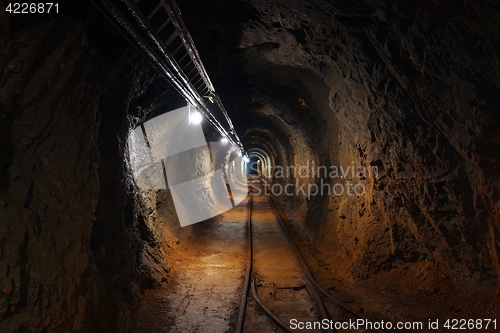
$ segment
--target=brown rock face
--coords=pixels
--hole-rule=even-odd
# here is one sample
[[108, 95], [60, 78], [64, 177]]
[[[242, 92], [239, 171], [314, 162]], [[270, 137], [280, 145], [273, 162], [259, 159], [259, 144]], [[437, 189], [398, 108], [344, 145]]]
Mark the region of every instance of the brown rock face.
[[125, 143], [130, 125], [128, 115], [129, 105], [145, 93], [145, 89], [156, 77], [145, 62], [115, 33], [90, 7], [60, 3], [65, 8], [57, 17], [15, 16], [1, 12], [1, 39], [0, 128], [0, 332], [32, 332], [127, 331], [130, 308], [138, 301], [137, 271], [139, 255], [144, 247], [136, 227], [137, 219], [134, 197], [127, 192], [132, 188], [124, 161]]
[[[248, 149], [266, 153], [272, 166], [288, 166], [373, 167], [377, 172], [361, 176], [349, 173], [325, 177], [311, 174], [274, 178], [272, 183], [305, 188], [292, 197], [278, 192], [307, 223], [295, 226], [340, 264], [338, 273], [355, 282], [411, 262], [430, 261], [459, 286], [472, 291], [491, 290], [499, 283], [500, 155], [499, 6], [495, 0], [402, 2], [376, 0], [348, 1], [221, 1], [179, 1], [183, 16], [218, 91]], [[165, 254], [185, 239], [197, 237], [197, 225], [178, 230], [174, 208], [167, 191], [137, 192], [127, 162], [127, 136], [136, 124], [183, 104], [129, 44], [89, 5], [61, 2], [61, 13], [55, 16], [14, 16], [1, 11], [0, 18], [0, 332], [128, 332], [131, 313], [138, 304], [140, 290], [157, 286], [168, 276]], [[313, 194], [311, 185], [347, 186], [363, 188], [362, 194]]]
[[[301, 213], [308, 217], [310, 230], [333, 255], [349, 263], [347, 270], [352, 276], [365, 277], [407, 261], [433, 260], [451, 278], [463, 287], [475, 290], [489, 288], [496, 283], [500, 267], [498, 258], [499, 182], [499, 125], [500, 86], [497, 76], [499, 65], [497, 48], [499, 21], [498, 4], [492, 1], [474, 2], [429, 1], [424, 3], [395, 3], [383, 1], [332, 2], [316, 1], [255, 1], [198, 3], [187, 1], [181, 3], [185, 19], [215, 82], [229, 109], [239, 113], [237, 124], [246, 134], [246, 145], [263, 148], [276, 159], [276, 164], [300, 166], [314, 161], [316, 165], [377, 167], [376, 176], [326, 179], [330, 184], [362, 184], [366, 191], [360, 196], [337, 195], [308, 197], [307, 193], [290, 198]], [[297, 177], [300, 184], [321, 184], [319, 177]], [[283, 184], [297, 179], [274, 179]], [[203, 15], [210, 9], [210, 16]]]

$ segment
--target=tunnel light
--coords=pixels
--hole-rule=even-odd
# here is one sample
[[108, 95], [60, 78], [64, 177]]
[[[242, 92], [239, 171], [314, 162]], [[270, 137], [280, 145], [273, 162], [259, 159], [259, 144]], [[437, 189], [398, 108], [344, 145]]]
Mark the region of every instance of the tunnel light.
[[243, 160], [245, 163], [249, 161], [249, 158], [247, 156], [243, 156]]
[[228, 143], [229, 140], [227, 139], [229, 138], [223, 137], [220, 142], [224, 144], [227, 143]]
[[202, 115], [199, 112], [195, 111], [191, 111], [190, 114], [190, 123], [197, 124], [201, 123], [202, 119]]

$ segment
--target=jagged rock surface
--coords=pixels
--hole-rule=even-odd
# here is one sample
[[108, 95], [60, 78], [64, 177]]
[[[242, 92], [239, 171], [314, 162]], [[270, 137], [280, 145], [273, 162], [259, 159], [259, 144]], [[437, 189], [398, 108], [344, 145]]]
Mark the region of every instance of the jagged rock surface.
[[[152, 276], [148, 272], [142, 273], [141, 253], [147, 257], [148, 246], [137, 228], [137, 217], [143, 214], [134, 202], [133, 184], [124, 161], [127, 135], [134, 118], [129, 115], [129, 105], [145, 93], [146, 87], [157, 78], [150, 66], [109, 27], [102, 17], [85, 5], [60, 3], [65, 8], [59, 16], [44, 19], [34, 16], [18, 17], [1, 12], [0, 68], [2, 72], [0, 87], [0, 287], [0, 332], [125, 332], [129, 330], [131, 310], [138, 304], [140, 286]], [[160, 280], [167, 274], [163, 271], [155, 277]]]
[[[298, 196], [293, 199], [296, 208], [309, 217], [310, 227], [331, 251], [349, 265], [349, 274], [363, 278], [407, 261], [432, 260], [459, 285], [474, 290], [487, 289], [495, 285], [500, 271], [499, 252], [499, 114], [500, 96], [498, 36], [500, 11], [496, 1], [438, 1], [394, 3], [387, 1], [328, 2], [322, 1], [276, 1], [206, 2], [202, 4], [186, 1], [181, 5], [188, 24], [219, 90], [229, 109], [241, 112], [241, 122], [236, 121], [237, 127], [246, 129], [246, 144], [260, 147], [277, 157], [277, 164], [301, 166], [313, 161], [318, 165], [378, 167], [378, 177], [331, 180], [332, 184], [348, 181], [365, 186], [366, 192], [361, 196]], [[319, 182], [315, 177], [299, 177], [299, 185]]]

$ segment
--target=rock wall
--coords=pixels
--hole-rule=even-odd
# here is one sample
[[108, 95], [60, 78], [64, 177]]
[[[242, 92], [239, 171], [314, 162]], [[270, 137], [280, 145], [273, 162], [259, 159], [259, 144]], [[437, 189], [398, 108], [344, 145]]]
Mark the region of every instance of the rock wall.
[[127, 135], [130, 127], [142, 111], [135, 108], [138, 100], [147, 108], [148, 86], [157, 78], [150, 67], [111, 27], [90, 5], [60, 2], [60, 14], [54, 16], [10, 15], [5, 12], [0, 13], [0, 68], [2, 72], [0, 90], [0, 332], [126, 332], [129, 328], [131, 311], [138, 303], [140, 286], [150, 277], [141, 258], [149, 246], [139, 228], [142, 210], [136, 206], [137, 197], [125, 163]]
[[[148, 189], [146, 182], [142, 182], [143, 187], [138, 190], [139, 197], [136, 203], [140, 206], [139, 228], [148, 244], [148, 253], [152, 248], [156, 251], [147, 255], [143, 261], [150, 263], [169, 256], [168, 254], [179, 249], [185, 250], [185, 246], [189, 243], [194, 247], [200, 234], [205, 232], [204, 227], [197, 223], [181, 226], [178, 215], [187, 210], [195, 211], [201, 216], [207, 216], [225, 206], [226, 202], [219, 202], [229, 197], [223, 195], [223, 188], [219, 187], [223, 179], [216, 176], [208, 177], [215, 171], [221, 169], [236, 157], [236, 153], [228, 151], [229, 145], [219, 146], [220, 134], [204, 120], [201, 126], [204, 132], [205, 138], [209, 144], [177, 153], [164, 159], [165, 172], [168, 185], [166, 189]], [[149, 283], [144, 286], [148, 288], [158, 287], [160, 282], [166, 280], [159, 273], [163, 270], [161, 265], [144, 264], [140, 267], [148, 271]], [[181, 189], [177, 188], [177, 194], [184, 207], [174, 205], [173, 196], [171, 189], [172, 186], [183, 184], [193, 180], [197, 180], [197, 185], [191, 193], [188, 188]], [[158, 109], [163, 110], [169, 110], [178, 108], [170, 101], [165, 101], [156, 105], [143, 120], [153, 121]], [[156, 137], [158, 141], [167, 140], [162, 136], [166, 133], [158, 134], [158, 130]], [[234, 174], [229, 174], [230, 181], [237, 182]], [[246, 186], [241, 190], [246, 193]], [[147, 136], [152, 142], [151, 136]], [[184, 222], [188, 222], [187, 218]]]
[[[361, 279], [406, 262], [431, 260], [460, 286], [474, 290], [486, 290], [497, 284], [499, 273], [499, 113], [499, 8], [495, 1], [437, 1], [392, 3], [388, 1], [366, 0], [357, 3], [312, 1], [251, 1], [183, 1], [179, 4], [211, 77], [247, 146], [267, 150], [275, 166], [302, 166], [312, 163], [329, 166], [377, 166], [377, 175], [325, 179], [331, 184], [362, 184], [367, 191], [361, 195], [323, 196], [306, 193], [289, 198], [297, 213], [307, 217], [306, 231], [341, 264], [350, 278]], [[127, 332], [132, 311], [137, 304], [140, 289], [157, 286], [169, 273], [164, 257], [179, 241], [197, 236], [197, 225], [178, 230], [169, 192], [147, 193], [137, 192], [127, 166], [126, 136], [136, 123], [161, 112], [166, 84], [157, 82], [154, 72], [88, 4], [63, 3], [65, 11], [56, 16], [13, 16], [0, 12], [0, 208], [0, 332]], [[298, 179], [304, 185], [319, 183], [320, 179], [314, 176]], [[284, 185], [295, 178], [277, 180]]]
[[[367, 0], [358, 2], [280, 1], [205, 2], [201, 4], [190, 1], [180, 2], [185, 19], [206, 64], [229, 110], [241, 110], [241, 122], [235, 114], [237, 128], [246, 128], [245, 143], [267, 149], [269, 154], [287, 156], [282, 162], [298, 167], [312, 160], [318, 165], [377, 167], [378, 175], [329, 179], [332, 185], [350, 183], [363, 185], [367, 192], [358, 196], [299, 196], [292, 199], [296, 209], [308, 217], [310, 230], [322, 241], [322, 246], [346, 266], [345, 270], [352, 278], [363, 278], [406, 262], [432, 260], [460, 286], [474, 290], [487, 289], [495, 285], [500, 272], [499, 252], [499, 131], [499, 53], [497, 48], [500, 10], [496, 1], [437, 1], [395, 3], [388, 1]], [[319, 178], [302, 179], [305, 184], [317, 183]], [[210, 18], [203, 15], [210, 8]]]

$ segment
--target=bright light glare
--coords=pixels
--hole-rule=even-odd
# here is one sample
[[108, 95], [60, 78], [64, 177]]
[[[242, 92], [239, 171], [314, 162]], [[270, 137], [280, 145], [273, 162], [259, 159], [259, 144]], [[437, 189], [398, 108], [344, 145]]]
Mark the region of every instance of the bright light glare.
[[194, 111], [192, 111], [190, 115], [190, 122], [194, 124], [197, 124], [201, 123], [202, 119], [202, 115], [198, 112]]
[[228, 138], [224, 137], [221, 139], [221, 143], [228, 143]]
[[245, 163], [249, 161], [249, 159], [246, 155], [245, 157], [244, 155], [243, 160]]

